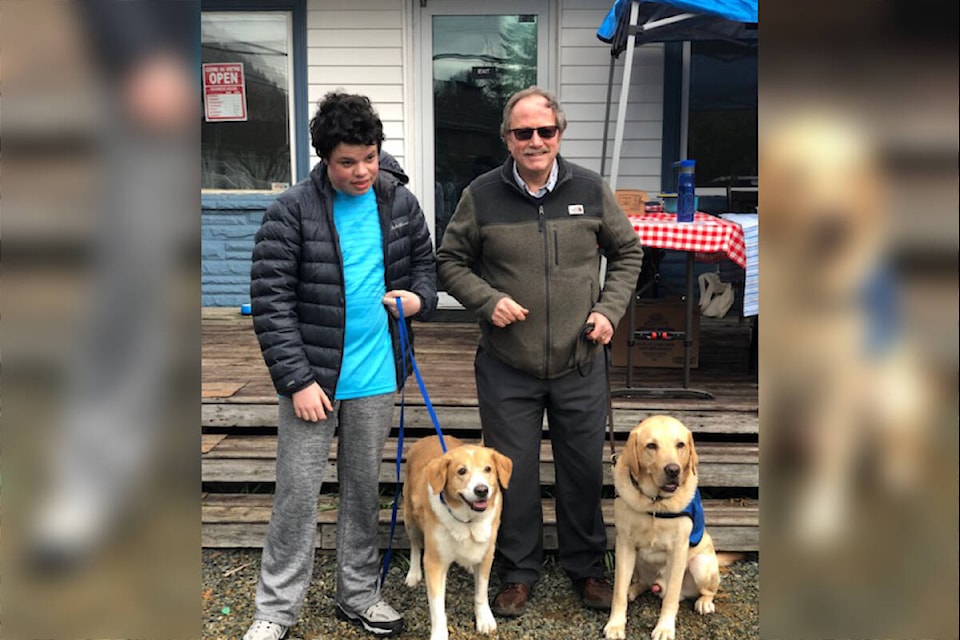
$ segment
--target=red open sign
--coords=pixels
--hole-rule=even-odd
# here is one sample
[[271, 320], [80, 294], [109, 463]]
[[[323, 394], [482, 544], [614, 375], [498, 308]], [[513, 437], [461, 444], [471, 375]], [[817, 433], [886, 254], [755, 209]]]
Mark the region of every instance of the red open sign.
[[247, 115], [243, 63], [209, 63], [203, 64], [205, 119], [209, 122], [240, 121], [247, 121]]

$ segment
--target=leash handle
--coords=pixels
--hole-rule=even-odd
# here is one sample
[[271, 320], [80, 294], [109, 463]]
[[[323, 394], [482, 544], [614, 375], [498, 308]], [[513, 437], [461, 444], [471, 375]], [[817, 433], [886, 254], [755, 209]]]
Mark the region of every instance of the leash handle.
[[[398, 324], [399, 330], [401, 351], [404, 356], [404, 364], [403, 375], [406, 375], [405, 355], [408, 349], [410, 349], [410, 362], [427, 409], [441, 445], [442, 451], [446, 453], [447, 449], [444, 437], [437, 417], [410, 345], [403, 312], [401, 298], [397, 296], [396, 301], [399, 314]], [[401, 403], [403, 403], [403, 395], [401, 395]]]
[[[405, 381], [407, 369], [407, 351], [409, 347], [409, 339], [407, 333], [401, 298], [397, 296], [396, 300], [398, 315], [398, 327], [402, 366], [399, 383], [401, 400], [398, 430], [398, 443], [396, 457], [396, 483], [395, 494], [392, 506], [388, 543], [384, 556], [380, 579], [380, 586], [384, 584], [392, 559], [392, 543], [394, 539], [400, 494], [402, 485], [400, 480], [405, 418]], [[447, 449], [443, 434], [411, 349], [410, 354], [410, 361], [423, 397], [444, 453]]]
[[604, 355], [604, 361], [606, 380], [607, 417], [611, 464], [615, 464], [617, 456], [615, 444], [613, 408], [610, 371], [610, 345], [603, 345]]
[[[394, 539], [396, 526], [399, 502], [401, 491], [401, 466], [405, 418], [405, 386], [403, 378], [399, 382], [401, 402], [398, 429], [398, 439], [395, 470], [396, 476], [395, 494], [391, 510], [391, 517], [387, 547], [385, 551], [380, 578], [380, 586], [384, 584], [392, 559], [392, 543]], [[406, 361], [406, 340], [405, 323], [403, 319], [402, 302], [398, 296], [396, 301], [400, 319], [400, 330], [399, 328], [401, 359], [401, 376], [405, 377], [407, 368]]]

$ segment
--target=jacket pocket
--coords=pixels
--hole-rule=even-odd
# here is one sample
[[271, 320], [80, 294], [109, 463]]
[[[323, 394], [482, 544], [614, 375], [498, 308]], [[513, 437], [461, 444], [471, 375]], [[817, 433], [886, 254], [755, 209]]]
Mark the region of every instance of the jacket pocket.
[[588, 218], [583, 220], [564, 220], [555, 222], [552, 226], [552, 248], [554, 256], [553, 263], [556, 268], [567, 270], [577, 271], [592, 265], [599, 256], [599, 252], [597, 234], [600, 227]]

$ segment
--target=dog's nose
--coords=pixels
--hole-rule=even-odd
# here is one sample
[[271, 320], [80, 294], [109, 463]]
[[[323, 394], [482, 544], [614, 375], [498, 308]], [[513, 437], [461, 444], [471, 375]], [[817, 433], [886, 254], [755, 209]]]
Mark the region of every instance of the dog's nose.
[[487, 498], [489, 491], [489, 486], [481, 484], [475, 487], [474, 491], [475, 495], [479, 498]]
[[677, 464], [668, 464], [664, 469], [666, 475], [672, 478], [678, 477], [680, 472], [680, 466]]

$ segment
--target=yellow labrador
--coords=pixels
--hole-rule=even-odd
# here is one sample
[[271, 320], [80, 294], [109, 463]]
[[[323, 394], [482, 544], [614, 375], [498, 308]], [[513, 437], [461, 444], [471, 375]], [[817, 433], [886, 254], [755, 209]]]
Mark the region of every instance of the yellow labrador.
[[443, 453], [438, 437], [434, 436], [417, 441], [407, 453], [407, 473], [403, 491], [404, 501], [404, 521], [411, 547], [410, 565], [405, 584], [414, 588], [425, 576], [431, 623], [431, 640], [446, 640], [448, 636], [445, 602], [446, 575], [450, 565], [455, 562], [472, 571], [475, 581], [475, 619], [477, 632], [488, 634], [496, 630], [496, 622], [489, 605], [488, 586], [501, 516], [502, 502], [501, 489], [507, 489], [512, 471], [512, 460], [492, 449], [464, 444], [454, 437], [446, 437], [447, 452]]
[[678, 420], [667, 416], [651, 416], [633, 429], [614, 469], [614, 479], [617, 495], [615, 502], [616, 558], [614, 592], [610, 617], [604, 629], [605, 637], [611, 639], [625, 639], [627, 603], [649, 588], [662, 598], [659, 620], [652, 633], [653, 640], [673, 640], [675, 636], [675, 621], [681, 598], [696, 597], [695, 610], [701, 614], [711, 614], [715, 609], [713, 599], [718, 589], [720, 580], [718, 559], [710, 536], [703, 527], [703, 513], [697, 486], [697, 457], [691, 432]]

